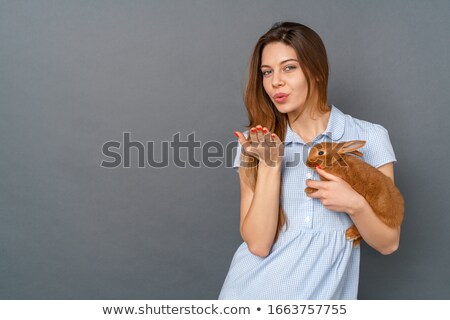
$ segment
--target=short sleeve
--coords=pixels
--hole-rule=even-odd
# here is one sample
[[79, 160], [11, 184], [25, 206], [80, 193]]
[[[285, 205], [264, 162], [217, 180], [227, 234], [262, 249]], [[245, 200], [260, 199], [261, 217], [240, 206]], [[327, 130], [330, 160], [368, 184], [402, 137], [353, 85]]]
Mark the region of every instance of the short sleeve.
[[395, 155], [389, 136], [388, 131], [382, 126], [378, 124], [373, 124], [367, 132], [366, 143], [364, 150], [362, 149], [364, 161], [377, 168], [387, 163], [393, 162], [397, 162]]
[[[239, 170], [240, 163], [241, 149], [242, 147], [238, 140], [237, 145], [238, 146], [237, 148], [236, 155], [234, 159], [233, 166], [234, 169], [237, 173]], [[247, 139], [248, 135], [248, 131], [247, 129], [245, 132], [243, 132], [244, 135]]]

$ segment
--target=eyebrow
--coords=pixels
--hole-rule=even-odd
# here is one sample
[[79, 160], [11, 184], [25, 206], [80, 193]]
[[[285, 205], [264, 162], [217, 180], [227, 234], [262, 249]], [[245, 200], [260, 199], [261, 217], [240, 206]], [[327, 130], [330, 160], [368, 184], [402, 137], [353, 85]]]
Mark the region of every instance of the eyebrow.
[[[280, 62], [280, 65], [286, 62], [290, 61], [294, 61], [298, 62], [298, 60], [294, 59], [288, 59], [286, 60], [282, 60], [284, 61]], [[261, 65], [261, 69], [263, 67], [269, 67], [271, 66], [265, 65]]]

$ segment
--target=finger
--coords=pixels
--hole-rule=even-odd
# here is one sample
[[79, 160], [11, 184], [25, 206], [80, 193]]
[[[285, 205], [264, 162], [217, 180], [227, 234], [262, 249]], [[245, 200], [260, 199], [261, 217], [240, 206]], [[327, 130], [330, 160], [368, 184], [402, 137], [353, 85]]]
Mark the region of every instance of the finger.
[[255, 142], [256, 143], [258, 142], [256, 128], [252, 127], [250, 130], [250, 138], [251, 142]]
[[271, 138], [276, 144], [278, 146], [282, 143], [281, 139], [274, 133], [271, 133]]
[[307, 179], [306, 182], [307, 187], [309, 187], [317, 189], [323, 189], [326, 185], [329, 182], [327, 181], [323, 181]]
[[243, 145], [247, 142], [247, 140], [244, 135], [244, 134], [238, 131], [234, 131], [234, 132], [237, 137], [240, 144]]
[[306, 194], [308, 197], [313, 198], [321, 198], [322, 194], [322, 190], [318, 189], [320, 190], [314, 191], [316, 192], [306, 193]]
[[267, 144], [271, 145], [269, 144], [273, 141], [271, 141], [271, 137], [270, 133], [266, 127], [264, 127], [262, 131], [264, 135], [264, 140]]
[[339, 177], [329, 173], [324, 170], [319, 166], [318, 167], [317, 165], [316, 170], [319, 174], [320, 175], [324, 177], [328, 180], [333, 181], [338, 181], [340, 179]]
[[243, 155], [246, 156], [251, 156], [252, 144], [250, 133], [252, 131], [248, 130], [246, 132], [242, 133], [238, 131], [234, 131], [234, 133], [238, 138], [238, 140], [241, 145], [241, 150]]
[[257, 131], [257, 135], [258, 139], [259, 142], [263, 142], [264, 140], [264, 136], [262, 131], [262, 127], [261, 125], [257, 125], [256, 127]]

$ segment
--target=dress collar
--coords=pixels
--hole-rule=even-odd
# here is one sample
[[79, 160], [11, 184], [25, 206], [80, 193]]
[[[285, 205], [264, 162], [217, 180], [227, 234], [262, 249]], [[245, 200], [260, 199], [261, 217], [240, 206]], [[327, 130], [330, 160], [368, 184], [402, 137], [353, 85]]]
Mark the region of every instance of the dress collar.
[[[345, 125], [345, 114], [340, 111], [335, 105], [331, 105], [331, 111], [330, 116], [326, 130], [321, 134], [319, 135], [319, 139], [323, 135], [328, 137], [334, 141], [338, 141], [343, 136]], [[305, 144], [302, 138], [295, 132], [290, 128], [289, 123], [286, 123], [286, 131], [285, 144], [293, 142], [297, 142]]]

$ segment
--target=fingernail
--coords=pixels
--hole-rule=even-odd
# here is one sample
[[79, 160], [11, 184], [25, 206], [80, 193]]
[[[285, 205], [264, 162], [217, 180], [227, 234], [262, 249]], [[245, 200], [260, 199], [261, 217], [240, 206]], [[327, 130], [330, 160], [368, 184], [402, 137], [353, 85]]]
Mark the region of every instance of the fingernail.
[[263, 131], [263, 133], [267, 133], [268, 131], [268, 130], [264, 128]]
[[318, 166], [317, 164], [316, 168], [322, 169], [319, 164]]
[[249, 131], [254, 132], [257, 130], [253, 128]]
[[234, 133], [239, 139], [239, 136], [237, 132], [235, 130]]
[[270, 135], [273, 137], [275, 137], [275, 134], [273, 133]]
[[257, 126], [257, 130], [262, 130], [262, 128], [258, 127]]

